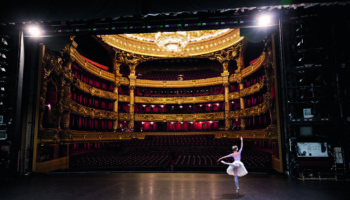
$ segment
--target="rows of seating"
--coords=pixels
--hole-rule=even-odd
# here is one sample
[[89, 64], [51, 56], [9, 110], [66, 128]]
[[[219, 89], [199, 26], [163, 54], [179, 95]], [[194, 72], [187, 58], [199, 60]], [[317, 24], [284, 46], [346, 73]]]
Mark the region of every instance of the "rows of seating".
[[168, 153], [160, 152], [147, 152], [149, 153], [141, 152], [132, 152], [128, 153], [124, 152], [104, 151], [96, 151], [88, 153], [76, 155], [70, 157], [70, 168], [73, 169], [82, 169], [80, 170], [89, 169], [87, 170], [109, 169], [125, 171], [150, 170], [157, 170], [162, 171], [166, 170], [169, 165], [171, 161], [170, 157]]
[[[231, 148], [232, 145], [240, 145], [239, 139], [229, 139], [227, 138], [217, 139], [212, 135], [206, 135], [163, 135], [159, 136], [153, 135], [146, 136], [143, 140], [136, 139], [107, 143], [102, 143], [78, 145], [72, 144], [70, 152], [70, 170], [105, 170], [128, 171], [216, 171], [224, 172], [228, 166], [216, 161], [221, 157], [232, 153]], [[268, 171], [272, 169], [271, 152], [258, 150], [264, 142], [260, 144], [255, 141], [246, 140], [242, 156], [242, 161], [245, 165], [248, 171]], [[233, 158], [226, 158], [225, 161], [229, 162], [233, 162]], [[85, 153], [82, 149], [87, 148]]]
[[[185, 152], [177, 158], [174, 164], [173, 169], [177, 171], [186, 171], [190, 170], [207, 171], [217, 170], [229, 167], [221, 163], [216, 160], [221, 157], [229, 154], [233, 152]], [[265, 152], [252, 150], [244, 150], [242, 153], [242, 157], [241, 161], [243, 162], [245, 166], [248, 170], [259, 171], [267, 171], [271, 169], [271, 155]], [[234, 162], [233, 158], [226, 158], [225, 161], [228, 162]]]
[[125, 141], [123, 144], [126, 146], [231, 146], [235, 144], [235, 141], [227, 138], [217, 139], [214, 138], [214, 135], [179, 135], [181, 136], [170, 135], [154, 136], [148, 135], [142, 140], [135, 139], [133, 140]]
[[[216, 161], [222, 156], [230, 154], [232, 152], [178, 152], [176, 156], [172, 157], [169, 152], [165, 151], [151, 152], [128, 152], [100, 151], [91, 152], [84, 154], [75, 155], [70, 158], [70, 169], [91, 170], [95, 170], [104, 169], [126, 171], [142, 171], [146, 170], [157, 171], [167, 171], [171, 170], [176, 171], [224, 171], [228, 166]], [[246, 150], [242, 152], [242, 161], [247, 169], [251, 171], [267, 171], [271, 170], [271, 154], [262, 151]], [[226, 158], [225, 162], [233, 162], [233, 158]]]

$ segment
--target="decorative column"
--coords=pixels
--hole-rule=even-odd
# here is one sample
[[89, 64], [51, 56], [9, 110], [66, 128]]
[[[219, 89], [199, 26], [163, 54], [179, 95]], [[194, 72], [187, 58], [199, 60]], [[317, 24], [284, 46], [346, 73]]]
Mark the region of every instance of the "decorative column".
[[272, 54], [272, 50], [268, 45], [266, 41], [265, 47], [265, 51], [264, 51], [266, 58], [264, 64], [264, 69], [265, 73], [264, 80], [267, 90], [267, 91], [265, 94], [265, 101], [267, 101], [269, 112], [270, 116], [271, 124], [275, 124], [277, 123], [276, 110], [275, 104], [273, 99], [272, 98], [272, 93], [271, 89], [273, 86], [275, 81], [274, 74], [273, 59]]
[[[114, 87], [114, 91], [112, 91], [116, 94], [117, 98], [114, 102], [114, 104], [113, 111], [117, 113], [119, 113], [118, 110], [118, 103], [119, 99], [118, 92], [119, 85], [117, 85]], [[117, 118], [118, 119], [114, 120], [113, 125], [113, 130], [115, 133], [118, 127], [119, 115], [120, 114], [117, 114]]]
[[230, 126], [229, 112], [230, 112], [229, 96], [229, 85], [228, 81], [224, 83], [225, 91], [225, 130], [229, 130]]
[[[64, 129], [68, 129], [70, 125], [69, 123], [70, 121], [70, 111], [68, 110], [64, 110], [62, 118], [62, 124]], [[65, 100], [70, 98], [71, 89], [71, 85], [70, 83], [66, 83], [64, 86], [64, 102]]]
[[[134, 118], [135, 120], [134, 115], [134, 92], [135, 86], [130, 85], [129, 87], [130, 89], [130, 97], [129, 112], [130, 119], [129, 122], [129, 128], [132, 129], [134, 128]], [[130, 82], [131, 84], [131, 79]]]
[[122, 76], [120, 73], [120, 67], [122, 64], [124, 60], [124, 59], [121, 53], [115, 52], [115, 55], [113, 63], [113, 72], [115, 75], [115, 84], [114, 91], [113, 91], [116, 95], [117, 98], [116, 99], [114, 102], [114, 104], [113, 111], [117, 113], [117, 118], [113, 123], [113, 130], [115, 133], [118, 127], [119, 116], [118, 107], [119, 98], [118, 89], [120, 86], [120, 77]]
[[[76, 84], [76, 80], [73, 79], [73, 76], [71, 72], [71, 65], [73, 61], [71, 58], [70, 53], [70, 46], [72, 45], [69, 45], [65, 47], [63, 55], [64, 57], [65, 63], [64, 61], [63, 67], [64, 77], [66, 81], [63, 87], [63, 105], [69, 99], [70, 99], [71, 92], [71, 88], [72, 84]], [[64, 129], [68, 129], [70, 125], [70, 111], [68, 110], [63, 110], [62, 120], [62, 124]]]
[[[244, 98], [240, 96], [240, 106], [241, 112], [242, 114], [242, 110], [246, 109], [245, 108]], [[241, 129], [244, 130], [245, 128], [245, 120], [241, 115], [241, 120], [240, 118], [241, 124]], [[239, 84], [240, 90], [241, 92], [244, 88], [244, 84], [240, 82]]]
[[130, 91], [130, 95], [129, 112], [129, 117], [130, 115], [129, 123], [129, 127], [130, 129], [134, 129], [134, 118], [135, 120], [134, 113], [134, 103], [135, 101], [134, 92], [136, 84], [136, 79], [135, 70], [136, 66], [140, 63], [131, 63], [129, 64], [130, 72], [129, 79], [130, 83], [129, 87]]

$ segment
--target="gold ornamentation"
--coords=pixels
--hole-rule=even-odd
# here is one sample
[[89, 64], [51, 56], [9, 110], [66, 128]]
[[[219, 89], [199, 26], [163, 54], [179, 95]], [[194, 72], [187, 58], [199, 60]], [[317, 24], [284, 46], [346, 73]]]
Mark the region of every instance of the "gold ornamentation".
[[224, 81], [223, 77], [215, 77], [211, 78], [195, 80], [191, 80], [175, 81], [160, 81], [150, 80], [136, 79], [136, 87], [143, 87], [162, 88], [189, 88], [196, 87], [209, 86], [222, 84], [225, 82]]
[[97, 76], [98, 77], [111, 82], [115, 82], [115, 75], [112, 73], [108, 72], [104, 70], [101, 71], [100, 69], [88, 62], [83, 58], [75, 48], [72, 48], [70, 54], [73, 61], [74, 59], [76, 63], [82, 68], [93, 75]]
[[72, 113], [80, 115], [86, 117], [88, 116], [92, 118], [117, 120], [118, 114], [119, 113], [114, 112], [101, 110], [95, 109], [81, 105], [70, 99], [65, 99], [63, 102], [63, 106], [64, 110], [70, 111]]
[[247, 67], [241, 71], [241, 78], [247, 77], [248, 76], [255, 72], [262, 66], [265, 61], [266, 57], [266, 53], [264, 51], [260, 57], [259, 57], [257, 61], [256, 61], [251, 65]]
[[58, 129], [54, 129], [52, 128], [50, 129], [43, 129], [38, 132], [38, 139], [40, 139], [40, 142], [43, 143], [57, 143], [59, 138], [59, 133], [60, 133]]
[[180, 122], [185, 121], [205, 121], [224, 120], [225, 116], [224, 112], [218, 112], [216, 113], [208, 113], [188, 114], [135, 114], [135, 121], [149, 121], [168, 122], [174, 122], [176, 121]]
[[255, 93], [260, 91], [264, 86], [264, 80], [261, 80], [261, 81], [249, 87], [245, 88], [240, 91], [240, 97], [242, 97], [254, 94]]
[[118, 96], [116, 93], [110, 92], [96, 88], [88, 84], [83, 82], [78, 79], [76, 80], [76, 84], [74, 84], [74, 87], [76, 87], [80, 90], [86, 93], [88, 93], [93, 96], [101, 97], [101, 98], [113, 100], [117, 100]]
[[119, 120], [122, 121], [129, 121], [130, 119], [130, 114], [128, 113], [119, 113], [118, 116]]
[[[139, 97], [135, 97], [135, 103], [146, 104], [181, 104], [198, 103], [217, 102], [224, 101], [224, 95], [222, 94], [218, 95], [205, 96], [187, 97]], [[123, 97], [123, 102], [128, 102], [126, 98]], [[120, 94], [118, 98], [122, 98]]]
[[[155, 42], [155, 37], [156, 33], [146, 34], [139, 34], [139, 37], [131, 37], [126, 35], [102, 35], [98, 36], [106, 43], [114, 48], [133, 53], [150, 56], [159, 57], [188, 57], [201, 55], [210, 53], [218, 51], [232, 46], [241, 41], [244, 37], [240, 37], [240, 33], [239, 29], [232, 29], [227, 31], [220, 35], [213, 37], [209, 37], [203, 40], [197, 41], [193, 40], [191, 43], [191, 39], [186, 47], [181, 51], [168, 51], [164, 48], [160, 48]], [[141, 39], [140, 37], [153, 37], [153, 40]], [[212, 30], [201, 31], [204, 33], [213, 32]], [[193, 37], [201, 33], [193, 33]], [[187, 34], [192, 34], [190, 30]]]

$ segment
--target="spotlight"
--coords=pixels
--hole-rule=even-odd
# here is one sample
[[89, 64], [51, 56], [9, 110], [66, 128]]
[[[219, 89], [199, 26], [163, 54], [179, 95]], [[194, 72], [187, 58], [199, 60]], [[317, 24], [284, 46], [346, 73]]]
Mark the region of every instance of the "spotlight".
[[39, 26], [35, 25], [30, 25], [32, 26], [29, 26], [27, 30], [28, 30], [28, 32], [31, 37], [38, 37], [42, 36], [43, 31], [42, 30]]
[[268, 14], [265, 14], [258, 16], [257, 22], [258, 25], [263, 27], [272, 25], [272, 16]]
[[5, 38], [1, 38], [1, 42], [2, 44], [7, 46], [8, 44], [6, 39]]

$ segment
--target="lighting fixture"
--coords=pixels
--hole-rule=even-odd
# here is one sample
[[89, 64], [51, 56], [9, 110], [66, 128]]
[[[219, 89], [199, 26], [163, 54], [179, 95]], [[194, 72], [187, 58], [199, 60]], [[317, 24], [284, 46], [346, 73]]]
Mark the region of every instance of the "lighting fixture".
[[156, 44], [160, 47], [167, 50], [168, 51], [177, 52], [182, 50], [188, 43], [189, 37], [187, 32], [181, 31], [177, 31], [179, 32], [162, 32], [164, 33], [159, 32], [156, 34], [155, 39]]
[[30, 25], [27, 29], [28, 32], [31, 37], [41, 37], [43, 33], [42, 29], [38, 26], [36, 25]]
[[257, 21], [259, 26], [265, 27], [266, 26], [272, 25], [272, 16], [268, 14], [264, 14], [259, 16], [258, 15]]

